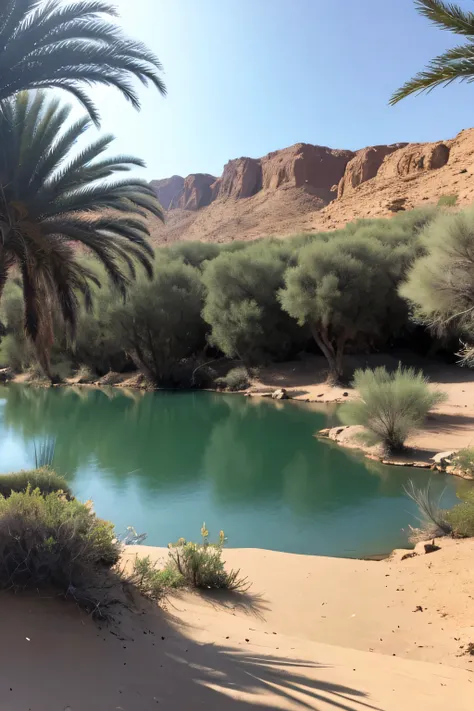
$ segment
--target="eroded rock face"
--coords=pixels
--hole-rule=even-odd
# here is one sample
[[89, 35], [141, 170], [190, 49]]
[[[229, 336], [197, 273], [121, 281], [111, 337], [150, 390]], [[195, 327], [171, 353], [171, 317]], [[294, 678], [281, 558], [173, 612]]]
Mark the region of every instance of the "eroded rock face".
[[208, 174], [190, 174], [184, 181], [184, 185], [180, 195], [177, 201], [176, 207], [187, 210], [195, 211], [210, 204], [213, 196], [212, 186], [216, 180], [215, 176]]
[[300, 143], [286, 149], [273, 152], [261, 159], [262, 167], [262, 188], [268, 190], [274, 190], [285, 185], [293, 187], [303, 187], [311, 194], [318, 195], [329, 202], [334, 196], [331, 192], [332, 187], [342, 179], [347, 164], [354, 156], [353, 151], [341, 150], [332, 150], [326, 147]]
[[405, 147], [387, 156], [384, 160], [377, 174], [382, 178], [405, 177], [410, 177], [424, 172], [441, 168], [448, 163], [450, 153], [450, 149], [446, 143], [442, 142], [437, 143], [415, 144], [409, 144]]
[[365, 148], [357, 152], [355, 156], [350, 160], [346, 167], [344, 175], [338, 184], [337, 194], [338, 200], [349, 193], [362, 183], [375, 177], [386, 156], [406, 146], [406, 143], [397, 143], [399, 144], [373, 146]]
[[167, 179], [157, 180], [151, 181], [150, 186], [154, 189], [159, 200], [162, 206], [165, 210], [171, 209], [177, 207], [177, 203], [184, 186], [185, 181], [183, 177], [175, 175]]
[[262, 166], [260, 160], [246, 157], [241, 158], [229, 161], [225, 166], [222, 177], [217, 179], [213, 186], [213, 199], [222, 198], [229, 198], [238, 199], [251, 197], [261, 190], [262, 186]]

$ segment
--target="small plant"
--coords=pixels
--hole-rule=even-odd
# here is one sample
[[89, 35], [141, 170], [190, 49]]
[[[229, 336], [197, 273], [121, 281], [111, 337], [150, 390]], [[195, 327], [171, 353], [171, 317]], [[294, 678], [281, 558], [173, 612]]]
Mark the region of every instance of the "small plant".
[[182, 538], [175, 543], [169, 545], [169, 558], [166, 569], [174, 574], [178, 573], [183, 578], [184, 584], [195, 588], [212, 589], [224, 589], [242, 592], [248, 589], [248, 582], [246, 578], [240, 577], [240, 570], [226, 571], [224, 562], [222, 558], [222, 552], [226, 539], [223, 531], [220, 532], [218, 543], [210, 543], [209, 538], [209, 533], [204, 522], [201, 529], [202, 543], [194, 543]]
[[37, 489], [28, 488], [23, 492], [12, 492], [8, 499], [0, 495], [0, 588], [35, 589], [54, 587], [66, 596], [70, 596], [82, 604], [91, 605], [94, 610], [97, 606], [93, 591], [103, 585], [103, 575], [118, 562], [121, 547], [116, 540], [112, 523], [101, 520], [94, 514], [89, 504], [83, 504], [74, 499], [70, 500], [61, 492], [55, 492], [44, 495]]
[[474, 537], [474, 490], [470, 489], [459, 495], [461, 502], [446, 512], [446, 518], [452, 529], [453, 535], [460, 537]]
[[457, 194], [445, 194], [447, 195], [441, 195], [437, 203], [438, 207], [452, 207], [456, 205], [457, 204], [458, 196]]
[[429, 482], [425, 489], [417, 489], [411, 479], [405, 489], [406, 494], [413, 500], [418, 507], [420, 514], [421, 528], [416, 528], [410, 527], [411, 531], [409, 538], [411, 543], [416, 543], [420, 541], [427, 540], [446, 535], [452, 533], [452, 527], [447, 519], [447, 512], [440, 508], [440, 502], [444, 491], [440, 496], [438, 501], [434, 501]]
[[242, 366], [231, 369], [225, 376], [216, 379], [216, 383], [231, 391], [246, 390], [249, 386], [249, 374], [246, 368]]
[[174, 570], [168, 565], [163, 569], [158, 568], [157, 563], [152, 561], [149, 556], [142, 558], [138, 556], [135, 559], [132, 574], [128, 581], [133, 585], [146, 597], [153, 600], [159, 600], [170, 590], [177, 589], [185, 585], [184, 577], [176, 570]]
[[452, 461], [455, 468], [460, 470], [464, 473], [474, 478], [474, 448], [466, 448], [461, 450], [460, 450], [453, 456]]
[[51, 493], [61, 491], [68, 499], [72, 498], [72, 493], [66, 481], [52, 470], [48, 467], [43, 467], [28, 471], [23, 471], [7, 474], [0, 475], [0, 496], [8, 498], [12, 492], [23, 493], [27, 491], [28, 487], [35, 490], [39, 490], [42, 495], [46, 495]]
[[353, 385], [359, 392], [361, 399], [348, 403], [341, 408], [340, 417], [345, 424], [356, 425], [363, 425], [367, 431], [369, 443], [381, 442], [387, 452], [396, 452], [403, 449], [405, 441], [412, 432], [423, 425], [425, 417], [432, 408], [446, 399], [445, 393], [431, 391], [428, 386], [428, 382], [421, 372], [417, 372], [412, 368], [404, 368], [400, 365], [395, 372], [389, 373], [384, 366], [371, 370], [357, 370], [354, 375]]

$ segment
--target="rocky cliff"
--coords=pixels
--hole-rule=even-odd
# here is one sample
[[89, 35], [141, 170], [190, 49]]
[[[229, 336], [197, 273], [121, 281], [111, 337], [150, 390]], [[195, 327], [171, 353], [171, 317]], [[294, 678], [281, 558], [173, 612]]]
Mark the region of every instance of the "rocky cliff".
[[220, 178], [205, 174], [195, 174], [184, 178], [177, 176], [151, 183], [167, 213], [166, 226], [154, 225], [152, 230], [154, 243], [164, 243], [181, 239], [198, 239], [212, 241], [229, 241], [235, 239], [250, 239], [269, 234], [285, 235], [308, 231], [337, 228], [354, 219], [369, 216], [389, 216], [394, 209], [409, 209], [418, 205], [437, 201], [441, 195], [457, 194], [459, 206], [474, 201], [474, 129], [466, 129], [453, 139], [429, 143], [402, 143], [367, 147], [357, 151], [341, 150], [301, 143], [269, 154], [259, 159], [245, 157], [228, 161]]

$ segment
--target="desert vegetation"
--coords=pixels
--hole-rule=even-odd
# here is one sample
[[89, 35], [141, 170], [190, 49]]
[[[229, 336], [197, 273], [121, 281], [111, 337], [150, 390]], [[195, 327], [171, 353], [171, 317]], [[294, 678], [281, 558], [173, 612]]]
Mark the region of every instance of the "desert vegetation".
[[[74, 373], [87, 373], [88, 381], [112, 371], [125, 372], [138, 369], [154, 386], [179, 387], [220, 384], [236, 390], [236, 372], [226, 384], [225, 369], [243, 368], [248, 377], [237, 378], [244, 384], [254, 367], [297, 357], [303, 351], [325, 354], [329, 380], [349, 382], [350, 376], [345, 366], [346, 353], [379, 351], [397, 344], [424, 352], [436, 341], [452, 355], [460, 348], [459, 337], [469, 341], [468, 318], [447, 330], [435, 328], [435, 320], [430, 316], [428, 286], [422, 294], [423, 305], [417, 306], [409, 289], [418, 269], [428, 279], [423, 260], [436, 260], [434, 234], [441, 233], [439, 250], [448, 248], [441, 237], [453, 220], [468, 241], [474, 237], [463, 225], [471, 219], [467, 213], [448, 215], [433, 209], [419, 209], [387, 219], [359, 220], [336, 232], [309, 234], [283, 240], [272, 238], [229, 245], [190, 243], [157, 249], [152, 260], [145, 252], [141, 260], [149, 272], [126, 277], [126, 299], [119, 298], [106, 266], [87, 253], [74, 256], [79, 268], [92, 276], [86, 295], [77, 294], [74, 337], [64, 327], [64, 316], [59, 309], [50, 309], [48, 352], [51, 358], [49, 376], [60, 379]], [[45, 360], [39, 360], [37, 344], [24, 332], [24, 289], [19, 272], [6, 282], [0, 305], [0, 319], [3, 327], [0, 345], [0, 365], [37, 374]], [[225, 367], [213, 372], [213, 362]]]
[[354, 386], [360, 394], [360, 399], [350, 402], [343, 406], [340, 414], [341, 420], [350, 425], [364, 425], [367, 444], [381, 443], [388, 454], [401, 451], [409, 435], [415, 430], [422, 427], [426, 416], [432, 408], [446, 399], [445, 393], [431, 391], [426, 380], [421, 372], [417, 372], [412, 368], [399, 367], [395, 372], [389, 373], [384, 366], [371, 370], [357, 370], [354, 375]]

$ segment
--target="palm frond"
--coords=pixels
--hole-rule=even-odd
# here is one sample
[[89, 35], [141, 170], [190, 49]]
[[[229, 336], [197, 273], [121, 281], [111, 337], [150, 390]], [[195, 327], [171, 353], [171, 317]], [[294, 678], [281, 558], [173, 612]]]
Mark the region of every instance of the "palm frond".
[[50, 374], [49, 353], [53, 337], [53, 315], [59, 314], [73, 338], [81, 305], [92, 308], [92, 286], [101, 287], [97, 274], [84, 264], [74, 246], [78, 244], [97, 258], [123, 299], [139, 265], [148, 276], [152, 275], [154, 253], [148, 241], [149, 230], [144, 219], [150, 214], [163, 218], [162, 208], [149, 184], [133, 175], [116, 178], [117, 173], [123, 174], [145, 163], [131, 155], [102, 156], [114, 137], [106, 136], [94, 141], [78, 152], [73, 149], [78, 137], [85, 135], [93, 125], [87, 116], [63, 127], [71, 109], [63, 107], [57, 99], [47, 100], [44, 94], [23, 92], [12, 99], [0, 101], [0, 169], [2, 178], [0, 186], [1, 243], [0, 248], [0, 282], [4, 282], [10, 268], [16, 264], [21, 275], [25, 317], [25, 331], [35, 345], [38, 357], [46, 373]]
[[474, 36], [474, 13], [464, 10], [456, 4], [444, 2], [441, 0], [416, 0], [415, 4], [419, 13], [427, 18], [441, 29], [449, 30], [461, 35]]
[[94, 85], [114, 86], [135, 108], [140, 108], [140, 99], [130, 80], [137, 79], [144, 84], [153, 84], [163, 96], [167, 92], [161, 76], [162, 66], [155, 54], [142, 43], [129, 39], [111, 19], [117, 15], [114, 5], [100, 0], [80, 0], [66, 4], [59, 0], [48, 0], [42, 3], [35, 0], [4, 0], [0, 13], [0, 100], [7, 98], [19, 91], [34, 88], [61, 88], [70, 93], [82, 103], [96, 124], [99, 119], [97, 111], [84, 88]]
[[432, 60], [426, 69], [416, 75], [393, 94], [389, 103], [393, 105], [412, 94], [428, 92], [439, 86], [446, 86], [457, 80], [470, 82], [474, 80], [474, 44], [470, 43], [450, 50]]

